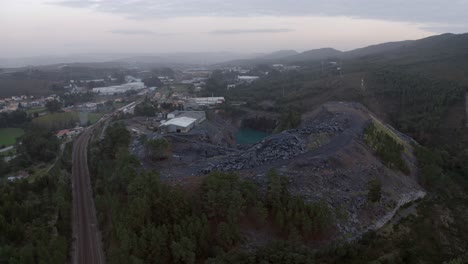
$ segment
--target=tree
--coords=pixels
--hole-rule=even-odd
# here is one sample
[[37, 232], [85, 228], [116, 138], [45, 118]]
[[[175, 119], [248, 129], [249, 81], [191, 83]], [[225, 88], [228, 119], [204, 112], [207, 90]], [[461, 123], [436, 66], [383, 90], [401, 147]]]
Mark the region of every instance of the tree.
[[22, 144], [18, 148], [19, 152], [25, 156], [27, 160], [31, 161], [35, 161], [48, 162], [55, 158], [59, 145], [58, 139], [55, 136], [55, 135], [46, 129], [39, 126], [28, 127], [22, 138]]
[[292, 109], [288, 109], [288, 110], [283, 112], [280, 119], [279, 124], [275, 131], [279, 132], [290, 129], [295, 128], [300, 125], [301, 121], [301, 114], [298, 112]]
[[163, 84], [157, 76], [153, 76], [149, 78], [147, 78], [142, 80], [145, 85], [145, 86], [150, 87], [161, 87]]
[[168, 158], [170, 154], [170, 145], [169, 141], [163, 138], [159, 139], [157, 139], [147, 140], [145, 147], [147, 154], [150, 158], [150, 159], [154, 161], [163, 160]]
[[379, 202], [381, 198], [381, 183], [379, 179], [375, 178], [375, 179], [370, 180], [368, 184], [368, 201], [373, 202]]
[[155, 108], [148, 99], [147, 97], [145, 100], [145, 101], [135, 106], [135, 115], [140, 116], [155, 116], [156, 112], [156, 110]]
[[217, 231], [217, 235], [218, 243], [226, 250], [227, 250], [233, 247], [240, 239], [240, 235], [237, 227], [233, 224], [229, 224], [225, 222], [221, 222], [218, 226]]
[[174, 241], [171, 246], [173, 258], [175, 262], [176, 263], [191, 264], [195, 263], [196, 256], [194, 250], [195, 252], [195, 246], [193, 242], [188, 238], [187, 237], [183, 237], [180, 241]]
[[60, 111], [62, 107], [62, 103], [61, 103], [57, 100], [53, 99], [55, 100], [48, 101], [45, 106], [49, 110], [47, 111], [54, 112], [58, 112]]

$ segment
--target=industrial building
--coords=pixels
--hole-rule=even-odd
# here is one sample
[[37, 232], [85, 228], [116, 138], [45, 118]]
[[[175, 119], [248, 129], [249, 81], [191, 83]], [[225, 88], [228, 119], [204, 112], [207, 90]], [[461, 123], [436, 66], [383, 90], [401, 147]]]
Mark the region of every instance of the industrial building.
[[190, 131], [197, 123], [197, 119], [183, 116], [184, 117], [177, 117], [169, 120], [161, 124], [160, 127], [163, 130], [168, 133], [186, 133]]
[[164, 131], [168, 133], [173, 133], [175, 132], [180, 133], [184, 133], [188, 132], [195, 126], [206, 120], [206, 115], [204, 111], [174, 111], [167, 115], [168, 120], [160, 125], [160, 127]]
[[185, 105], [186, 109], [195, 109], [203, 107], [213, 107], [220, 104], [223, 104], [225, 101], [224, 97], [200, 97], [196, 98], [191, 98], [186, 101]]
[[257, 80], [258, 78], [259, 80], [259, 76], [238, 76], [238, 81], [241, 83], [250, 83]]
[[198, 124], [206, 120], [206, 115], [205, 111], [181, 111], [177, 110], [172, 112], [167, 115], [167, 119], [172, 119], [178, 117], [187, 117], [196, 119]]
[[135, 90], [140, 90], [145, 88], [145, 86], [143, 82], [129, 82], [131, 83], [121, 84], [123, 85], [113, 86], [104, 87], [92, 88], [93, 92], [98, 93], [104, 95], [110, 95], [124, 93], [128, 91]]

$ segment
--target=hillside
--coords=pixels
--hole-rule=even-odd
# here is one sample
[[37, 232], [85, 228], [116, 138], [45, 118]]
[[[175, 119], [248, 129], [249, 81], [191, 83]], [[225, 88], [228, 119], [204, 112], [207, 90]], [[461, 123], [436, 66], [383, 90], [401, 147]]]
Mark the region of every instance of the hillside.
[[468, 34], [443, 34], [416, 40], [410, 40], [384, 43], [356, 49], [344, 52], [331, 48], [314, 49], [298, 53], [280, 51], [267, 55], [245, 60], [230, 61], [221, 64], [235, 65], [233, 64], [246, 65], [252, 65], [264, 63], [286, 63], [290, 64], [299, 63], [303, 63], [327, 59], [356, 60], [362, 60], [373, 63], [377, 61], [383, 63], [414, 63], [419, 62], [444, 60], [448, 58], [456, 58], [461, 56], [465, 57], [468, 52]]
[[320, 48], [322, 49], [317, 49], [305, 51], [303, 52], [292, 56], [281, 58], [281, 61], [288, 62], [298, 62], [311, 61], [328, 59], [332, 59], [339, 58], [342, 54], [342, 52], [338, 50], [331, 48]]

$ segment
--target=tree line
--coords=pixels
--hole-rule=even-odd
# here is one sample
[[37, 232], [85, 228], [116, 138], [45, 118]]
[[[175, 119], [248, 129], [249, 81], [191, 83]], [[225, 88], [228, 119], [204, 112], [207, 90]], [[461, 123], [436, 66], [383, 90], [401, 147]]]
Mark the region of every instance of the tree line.
[[0, 181], [0, 263], [22, 264], [31, 263], [66, 263], [69, 257], [71, 238], [71, 187], [69, 170], [71, 170], [71, 145], [68, 145], [62, 159], [47, 173], [34, 174], [34, 179], [28, 178], [11, 182], [5, 181]]

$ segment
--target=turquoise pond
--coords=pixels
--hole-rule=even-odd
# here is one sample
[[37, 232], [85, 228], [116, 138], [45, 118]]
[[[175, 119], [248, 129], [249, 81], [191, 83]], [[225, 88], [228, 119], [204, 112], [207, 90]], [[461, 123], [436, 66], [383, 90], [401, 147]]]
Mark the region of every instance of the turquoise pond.
[[252, 144], [256, 143], [260, 141], [266, 137], [270, 135], [269, 134], [265, 132], [249, 128], [241, 128], [235, 135], [236, 143], [239, 144]]

